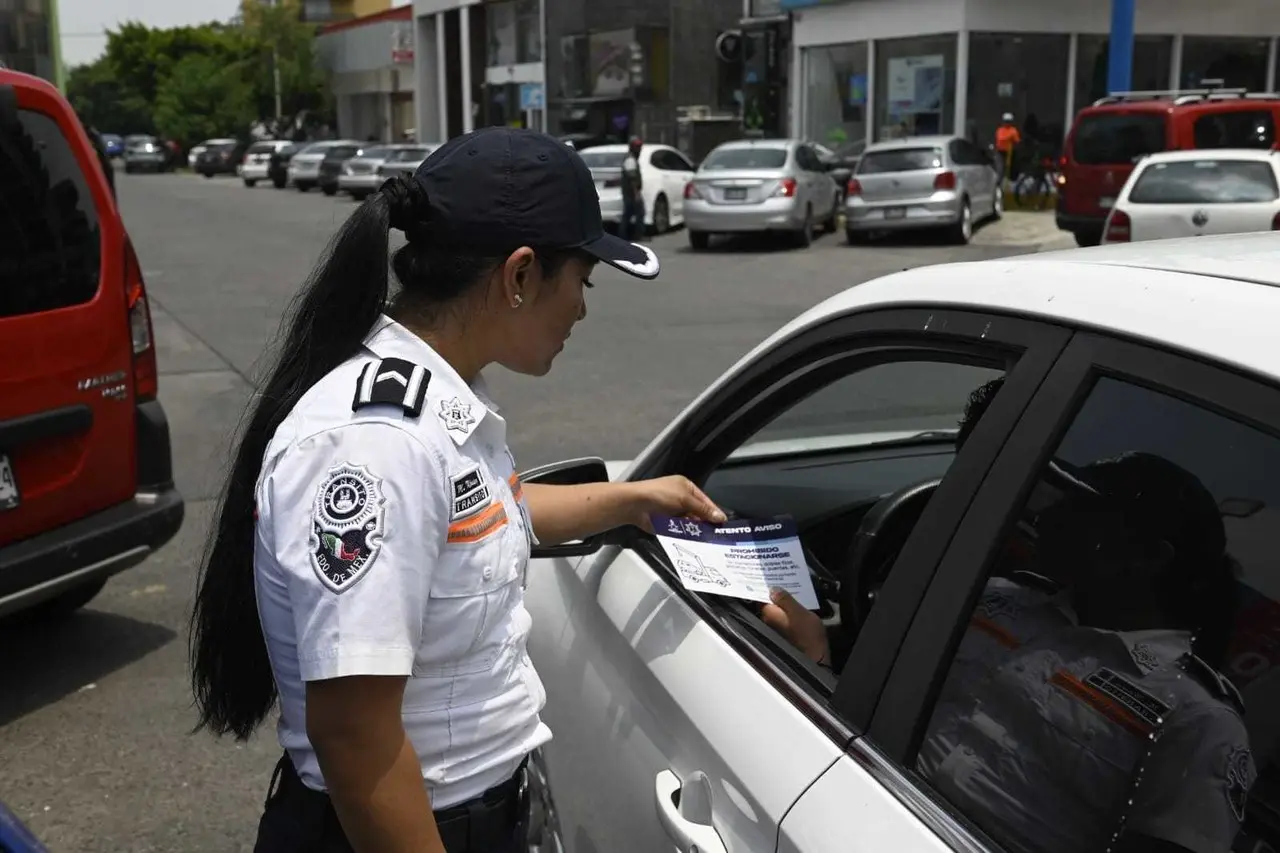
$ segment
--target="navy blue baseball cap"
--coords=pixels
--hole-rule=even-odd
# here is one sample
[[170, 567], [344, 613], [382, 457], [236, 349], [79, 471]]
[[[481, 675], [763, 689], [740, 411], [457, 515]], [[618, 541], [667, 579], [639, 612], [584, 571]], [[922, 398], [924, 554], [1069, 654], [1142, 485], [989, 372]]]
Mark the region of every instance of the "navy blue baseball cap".
[[507, 252], [521, 246], [549, 250], [578, 249], [630, 275], [649, 280], [659, 275], [659, 260], [652, 250], [604, 232], [594, 177], [578, 153], [550, 135], [522, 129], [491, 126], [452, 139], [430, 154], [411, 179], [426, 196], [429, 239], [478, 251]]

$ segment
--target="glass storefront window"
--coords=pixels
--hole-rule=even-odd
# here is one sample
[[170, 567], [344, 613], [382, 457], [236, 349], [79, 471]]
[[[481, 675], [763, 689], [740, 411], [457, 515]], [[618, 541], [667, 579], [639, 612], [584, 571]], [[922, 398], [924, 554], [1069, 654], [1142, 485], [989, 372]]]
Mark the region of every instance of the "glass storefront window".
[[[1107, 94], [1107, 80], [1109, 56], [1109, 40], [1108, 36], [1083, 34], [1078, 37], [1077, 64], [1074, 97], [1074, 111], [1079, 112]], [[1173, 40], [1171, 36], [1141, 35], [1135, 37], [1131, 83], [1131, 89], [1135, 91], [1164, 91], [1170, 89]]]
[[496, 67], [535, 62], [540, 62], [542, 58], [542, 49], [539, 0], [505, 0], [505, 2], [491, 3], [485, 6], [487, 22], [487, 67]]
[[809, 48], [805, 50], [806, 82], [804, 115], [806, 138], [832, 148], [837, 148], [866, 138], [868, 117], [868, 43], [860, 42], [852, 44]]
[[1069, 68], [1070, 35], [1064, 34], [994, 33], [971, 33], [969, 50], [970, 62], [967, 96], [967, 137], [981, 148], [993, 143], [1003, 114], [1011, 112], [1021, 132], [1023, 143], [1018, 152], [1028, 157], [1056, 156], [1065, 137], [1066, 98]]
[[1186, 36], [1183, 43], [1181, 82], [1183, 88], [1199, 88], [1206, 79], [1220, 79], [1227, 88], [1244, 87], [1251, 91], [1265, 91], [1268, 87], [1266, 81], [1269, 40], [1265, 38], [1246, 38]]
[[956, 64], [956, 34], [878, 41], [876, 45], [875, 94], [875, 137], [882, 140], [910, 136], [954, 132], [954, 120]]
[[542, 58], [542, 42], [539, 0], [519, 0], [516, 4], [516, 17], [518, 38], [517, 59], [520, 63], [540, 62]]

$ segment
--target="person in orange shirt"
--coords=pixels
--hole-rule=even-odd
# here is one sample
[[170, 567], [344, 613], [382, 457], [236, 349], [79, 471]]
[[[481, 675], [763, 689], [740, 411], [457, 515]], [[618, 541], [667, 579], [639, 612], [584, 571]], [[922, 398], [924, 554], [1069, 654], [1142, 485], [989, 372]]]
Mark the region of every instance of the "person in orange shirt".
[[1002, 182], [1011, 163], [1012, 152], [1022, 141], [1021, 133], [1014, 122], [1013, 113], [1005, 113], [1002, 117], [1002, 122], [996, 131], [995, 138], [995, 147], [998, 154], [999, 171]]

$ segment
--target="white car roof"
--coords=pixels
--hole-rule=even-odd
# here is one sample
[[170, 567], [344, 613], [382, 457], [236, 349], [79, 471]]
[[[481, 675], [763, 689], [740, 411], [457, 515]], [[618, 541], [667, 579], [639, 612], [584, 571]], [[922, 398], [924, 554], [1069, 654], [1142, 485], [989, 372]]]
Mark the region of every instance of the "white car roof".
[[1241, 148], [1237, 149], [1216, 148], [1214, 149], [1196, 149], [1158, 152], [1147, 155], [1141, 160], [1141, 166], [1165, 162], [1182, 162], [1204, 160], [1222, 160], [1227, 159], [1247, 161], [1274, 161], [1277, 153], [1269, 150]]
[[920, 267], [867, 282], [835, 295], [792, 321], [740, 362], [739, 367], [780, 340], [825, 320], [866, 309], [928, 304], [1020, 315], [1092, 328], [1177, 349], [1280, 380], [1280, 348], [1275, 347], [1276, 318], [1280, 316], [1280, 234], [1265, 232], [1118, 244], [988, 261]]

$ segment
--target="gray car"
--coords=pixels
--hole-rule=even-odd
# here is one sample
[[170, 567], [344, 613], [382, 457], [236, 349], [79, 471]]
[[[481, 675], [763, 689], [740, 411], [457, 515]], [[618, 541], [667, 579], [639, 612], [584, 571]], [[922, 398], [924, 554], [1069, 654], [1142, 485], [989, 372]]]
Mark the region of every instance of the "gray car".
[[927, 228], [945, 228], [954, 242], [967, 244], [972, 236], [975, 222], [1003, 215], [1003, 195], [995, 166], [988, 154], [966, 139], [955, 136], [921, 136], [870, 145], [862, 155], [847, 187], [845, 206], [847, 242], [854, 245], [872, 232]]
[[428, 144], [414, 144], [405, 146], [396, 150], [377, 167], [376, 173], [382, 181], [395, 176], [408, 177], [414, 174], [425, 159], [439, 146]]
[[799, 140], [763, 139], [731, 141], [718, 146], [703, 161], [685, 189], [683, 212], [691, 246], [695, 249], [705, 248], [712, 234], [782, 232], [791, 236], [799, 246], [807, 246], [811, 242], [815, 225], [822, 224], [827, 231], [835, 231], [841, 191], [811, 144]]
[[347, 193], [356, 201], [362, 200], [379, 189], [385, 178], [378, 174], [378, 168], [398, 151], [418, 147], [404, 144], [390, 144], [373, 146], [363, 149], [360, 154], [346, 161], [338, 178], [338, 188]]
[[123, 159], [126, 173], [132, 173], [144, 171], [161, 172], [169, 169], [169, 155], [161, 141], [150, 135], [130, 135], [125, 138]]

